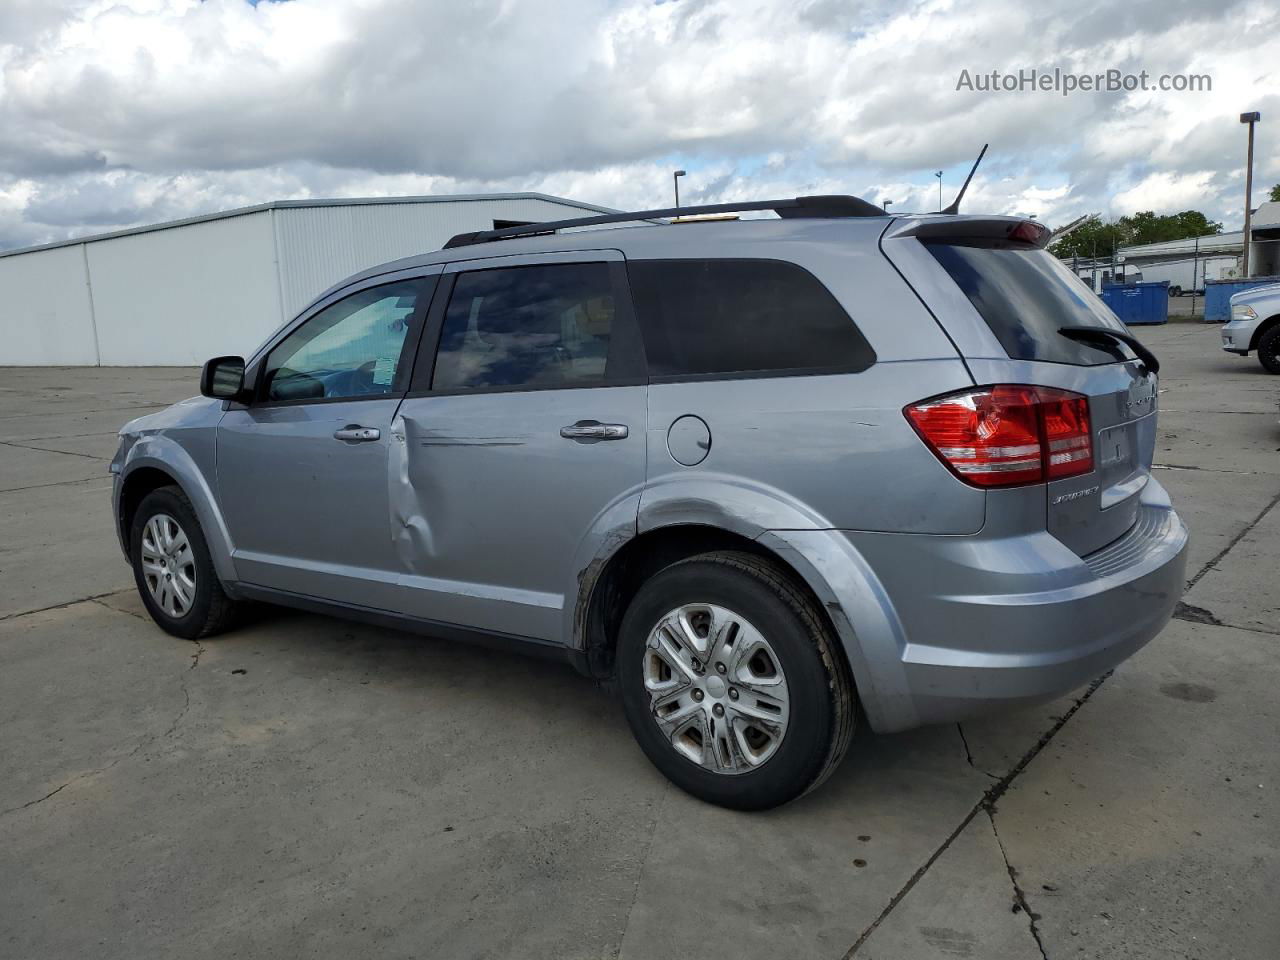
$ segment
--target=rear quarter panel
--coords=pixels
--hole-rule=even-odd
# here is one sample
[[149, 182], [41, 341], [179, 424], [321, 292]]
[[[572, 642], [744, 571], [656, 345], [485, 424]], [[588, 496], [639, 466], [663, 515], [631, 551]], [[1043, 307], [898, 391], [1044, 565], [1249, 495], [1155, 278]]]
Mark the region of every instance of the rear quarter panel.
[[[947, 335], [880, 249], [879, 240], [890, 220], [873, 218], [844, 221], [776, 221], [744, 230], [734, 223], [691, 225], [680, 232], [653, 231], [626, 245], [627, 261], [655, 258], [705, 257], [777, 259], [798, 264], [818, 279], [840, 302], [874, 350], [877, 362], [862, 372], [820, 375], [719, 377], [650, 383], [647, 486], [641, 502], [640, 529], [678, 522], [709, 522], [752, 535], [764, 529], [857, 529], [949, 534], [971, 533], [981, 528], [985, 513], [985, 494], [958, 481], [921, 442], [901, 410], [926, 397], [972, 385], [971, 377]], [[696, 466], [683, 466], [669, 453], [668, 432], [679, 416], [700, 416], [712, 433], [708, 457]], [[648, 237], [666, 241], [648, 248]]]
[[[930, 395], [971, 384], [962, 363], [954, 360], [881, 362], [860, 373], [652, 384], [649, 392], [648, 481], [641, 502], [640, 529], [682, 522], [707, 522], [751, 536], [767, 529], [852, 529], [951, 534], [972, 533], [983, 526], [985, 494], [958, 481], [923, 444], [902, 414], [902, 407]], [[707, 423], [712, 443], [705, 459], [694, 467], [676, 462], [668, 446], [668, 433], [675, 420], [692, 413]]]

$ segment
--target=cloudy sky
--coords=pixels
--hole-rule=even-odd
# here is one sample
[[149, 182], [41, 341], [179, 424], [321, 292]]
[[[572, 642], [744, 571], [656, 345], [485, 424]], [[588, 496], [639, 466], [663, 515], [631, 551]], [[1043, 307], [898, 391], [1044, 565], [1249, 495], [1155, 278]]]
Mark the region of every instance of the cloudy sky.
[[[533, 190], [631, 209], [670, 203], [672, 168], [685, 168], [682, 200], [710, 202], [814, 193], [851, 193], [907, 211], [937, 209], [939, 169], [947, 202], [984, 141], [992, 147], [965, 205], [971, 211], [1033, 214], [1054, 225], [1082, 213], [1198, 208], [1236, 228], [1242, 218], [1245, 135], [1238, 113], [1260, 109], [1254, 203], [1280, 175], [1280, 5], [1273, 2], [940, 0], [452, 0], [0, 0], [0, 248], [20, 246], [278, 199]], [[1029, 70], [1209, 75], [1209, 92], [984, 92], [957, 88], [961, 76]]]

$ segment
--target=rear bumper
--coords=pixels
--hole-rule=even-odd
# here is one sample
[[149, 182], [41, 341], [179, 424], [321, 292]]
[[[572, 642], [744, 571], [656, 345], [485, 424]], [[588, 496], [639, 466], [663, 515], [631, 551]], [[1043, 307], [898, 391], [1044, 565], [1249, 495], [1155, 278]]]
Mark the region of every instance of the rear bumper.
[[850, 532], [844, 534], [879, 583], [882, 620], [872, 617], [861, 627], [855, 613], [866, 601], [844, 603], [859, 650], [849, 656], [872, 727], [885, 733], [931, 723], [952, 722], [1006, 707], [1049, 700], [1084, 685], [1133, 654], [1163, 629], [1184, 589], [1188, 534], [1162, 487], [1152, 478], [1142, 493], [1138, 521], [1123, 538], [1083, 559], [1047, 533], [1013, 536], [938, 537]]
[[1187, 530], [1173, 511], [1148, 508], [1137, 523], [1157, 532], [1124, 537], [1119, 543], [1138, 548], [1141, 556], [1132, 556], [1109, 575], [1095, 576], [1093, 581], [1033, 593], [935, 598], [940, 611], [954, 622], [954, 633], [968, 636], [963, 644], [909, 643], [902, 658], [917, 717], [922, 724], [958, 720], [996, 707], [1041, 702], [1082, 686], [1126, 659], [1156, 636], [1168, 622], [1185, 585]]

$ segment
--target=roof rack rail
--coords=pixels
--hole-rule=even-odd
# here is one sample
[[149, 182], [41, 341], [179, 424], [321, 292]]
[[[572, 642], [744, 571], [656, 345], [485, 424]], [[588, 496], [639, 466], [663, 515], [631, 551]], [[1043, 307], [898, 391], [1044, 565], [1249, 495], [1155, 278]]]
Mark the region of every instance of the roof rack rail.
[[551, 234], [558, 230], [615, 223], [705, 214], [742, 212], [758, 210], [771, 210], [783, 218], [886, 217], [886, 211], [860, 198], [846, 195], [824, 195], [775, 200], [715, 204], [618, 213], [524, 225], [455, 235], [442, 248], [447, 249], [513, 238]]

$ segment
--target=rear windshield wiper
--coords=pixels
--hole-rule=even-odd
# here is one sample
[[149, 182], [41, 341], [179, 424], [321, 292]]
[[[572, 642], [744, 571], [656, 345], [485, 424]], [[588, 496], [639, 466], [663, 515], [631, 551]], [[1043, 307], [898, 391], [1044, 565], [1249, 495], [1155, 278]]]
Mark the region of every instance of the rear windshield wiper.
[[1111, 341], [1123, 343], [1131, 349], [1146, 368], [1153, 374], [1158, 374], [1160, 367], [1157, 357], [1135, 337], [1130, 334], [1113, 330], [1107, 327], [1080, 325], [1068, 325], [1059, 328], [1059, 333], [1069, 338], [1082, 341]]

